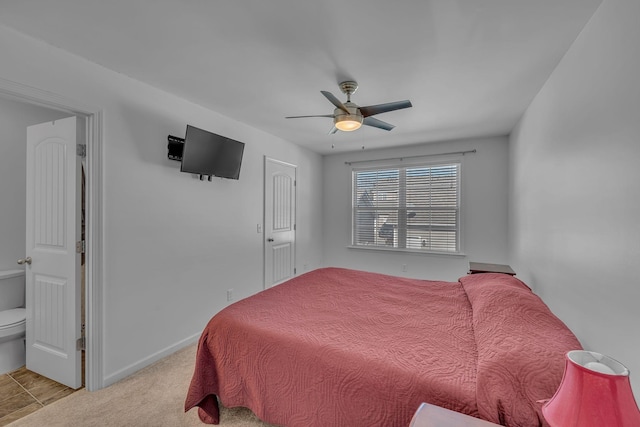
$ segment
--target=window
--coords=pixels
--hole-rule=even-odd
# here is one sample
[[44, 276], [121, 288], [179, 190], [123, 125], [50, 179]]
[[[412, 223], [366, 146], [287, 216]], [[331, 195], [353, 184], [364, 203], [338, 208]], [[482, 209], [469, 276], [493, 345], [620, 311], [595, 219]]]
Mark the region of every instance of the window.
[[399, 250], [411, 250], [442, 253], [460, 253], [459, 195], [460, 179], [460, 162], [417, 165], [398, 167], [379, 167], [353, 170], [352, 245], [358, 247], [381, 248]]

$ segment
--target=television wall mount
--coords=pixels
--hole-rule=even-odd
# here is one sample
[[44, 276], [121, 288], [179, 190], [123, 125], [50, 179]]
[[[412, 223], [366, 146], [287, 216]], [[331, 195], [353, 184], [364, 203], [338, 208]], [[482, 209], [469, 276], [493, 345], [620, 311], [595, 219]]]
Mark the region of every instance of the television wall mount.
[[[168, 135], [168, 159], [182, 162], [184, 145], [185, 139], [177, 137], [172, 135]], [[202, 182], [206, 177], [209, 182], [213, 180], [211, 175], [199, 175], [199, 178]]]
[[168, 135], [167, 140], [168, 138], [168, 158], [171, 160], [182, 161], [183, 151], [185, 139], [177, 137], [172, 135]]

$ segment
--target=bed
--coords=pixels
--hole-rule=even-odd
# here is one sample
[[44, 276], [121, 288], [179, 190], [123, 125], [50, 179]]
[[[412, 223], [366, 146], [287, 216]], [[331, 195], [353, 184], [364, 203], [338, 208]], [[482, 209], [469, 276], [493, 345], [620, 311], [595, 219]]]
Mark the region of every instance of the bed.
[[541, 414], [541, 400], [551, 398], [562, 379], [566, 351], [582, 348], [575, 336], [523, 282], [509, 275], [493, 273], [467, 275], [454, 282], [411, 279], [341, 268], [322, 268], [302, 275], [226, 307], [210, 320], [199, 339], [194, 372], [185, 402], [185, 412], [197, 406], [201, 422], [219, 424], [219, 402], [226, 407], [248, 407], [264, 422], [286, 427], [345, 426], [408, 426], [412, 416], [423, 401], [506, 426], [521, 427], [547, 426]]

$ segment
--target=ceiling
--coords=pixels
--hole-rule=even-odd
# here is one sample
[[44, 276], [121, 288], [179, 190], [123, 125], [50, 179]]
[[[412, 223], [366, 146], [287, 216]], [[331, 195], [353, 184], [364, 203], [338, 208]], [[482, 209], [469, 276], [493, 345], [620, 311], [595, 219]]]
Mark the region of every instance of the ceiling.
[[[322, 154], [472, 137], [508, 134], [602, 0], [316, 0], [243, 0], [221, 1], [191, 0], [3, 0], [0, 4], [0, 23], [131, 77], [170, 92], [249, 125]], [[334, 106], [319, 92], [325, 90], [346, 101], [337, 84], [344, 80], [357, 80], [359, 88], [351, 100], [362, 106], [409, 99], [414, 107], [374, 116], [397, 126], [391, 132], [366, 126], [355, 132], [328, 134], [333, 125], [330, 118], [285, 119], [284, 116], [332, 114]]]

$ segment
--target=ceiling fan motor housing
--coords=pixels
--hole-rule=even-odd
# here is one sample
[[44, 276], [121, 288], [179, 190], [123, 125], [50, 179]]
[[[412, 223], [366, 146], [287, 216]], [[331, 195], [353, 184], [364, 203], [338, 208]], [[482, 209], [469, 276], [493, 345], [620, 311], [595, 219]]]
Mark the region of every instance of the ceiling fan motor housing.
[[334, 125], [339, 129], [343, 131], [352, 131], [356, 130], [361, 127], [363, 121], [363, 117], [359, 110], [357, 105], [351, 102], [347, 102], [343, 104], [349, 112], [349, 115], [341, 109], [337, 107], [334, 111]]

